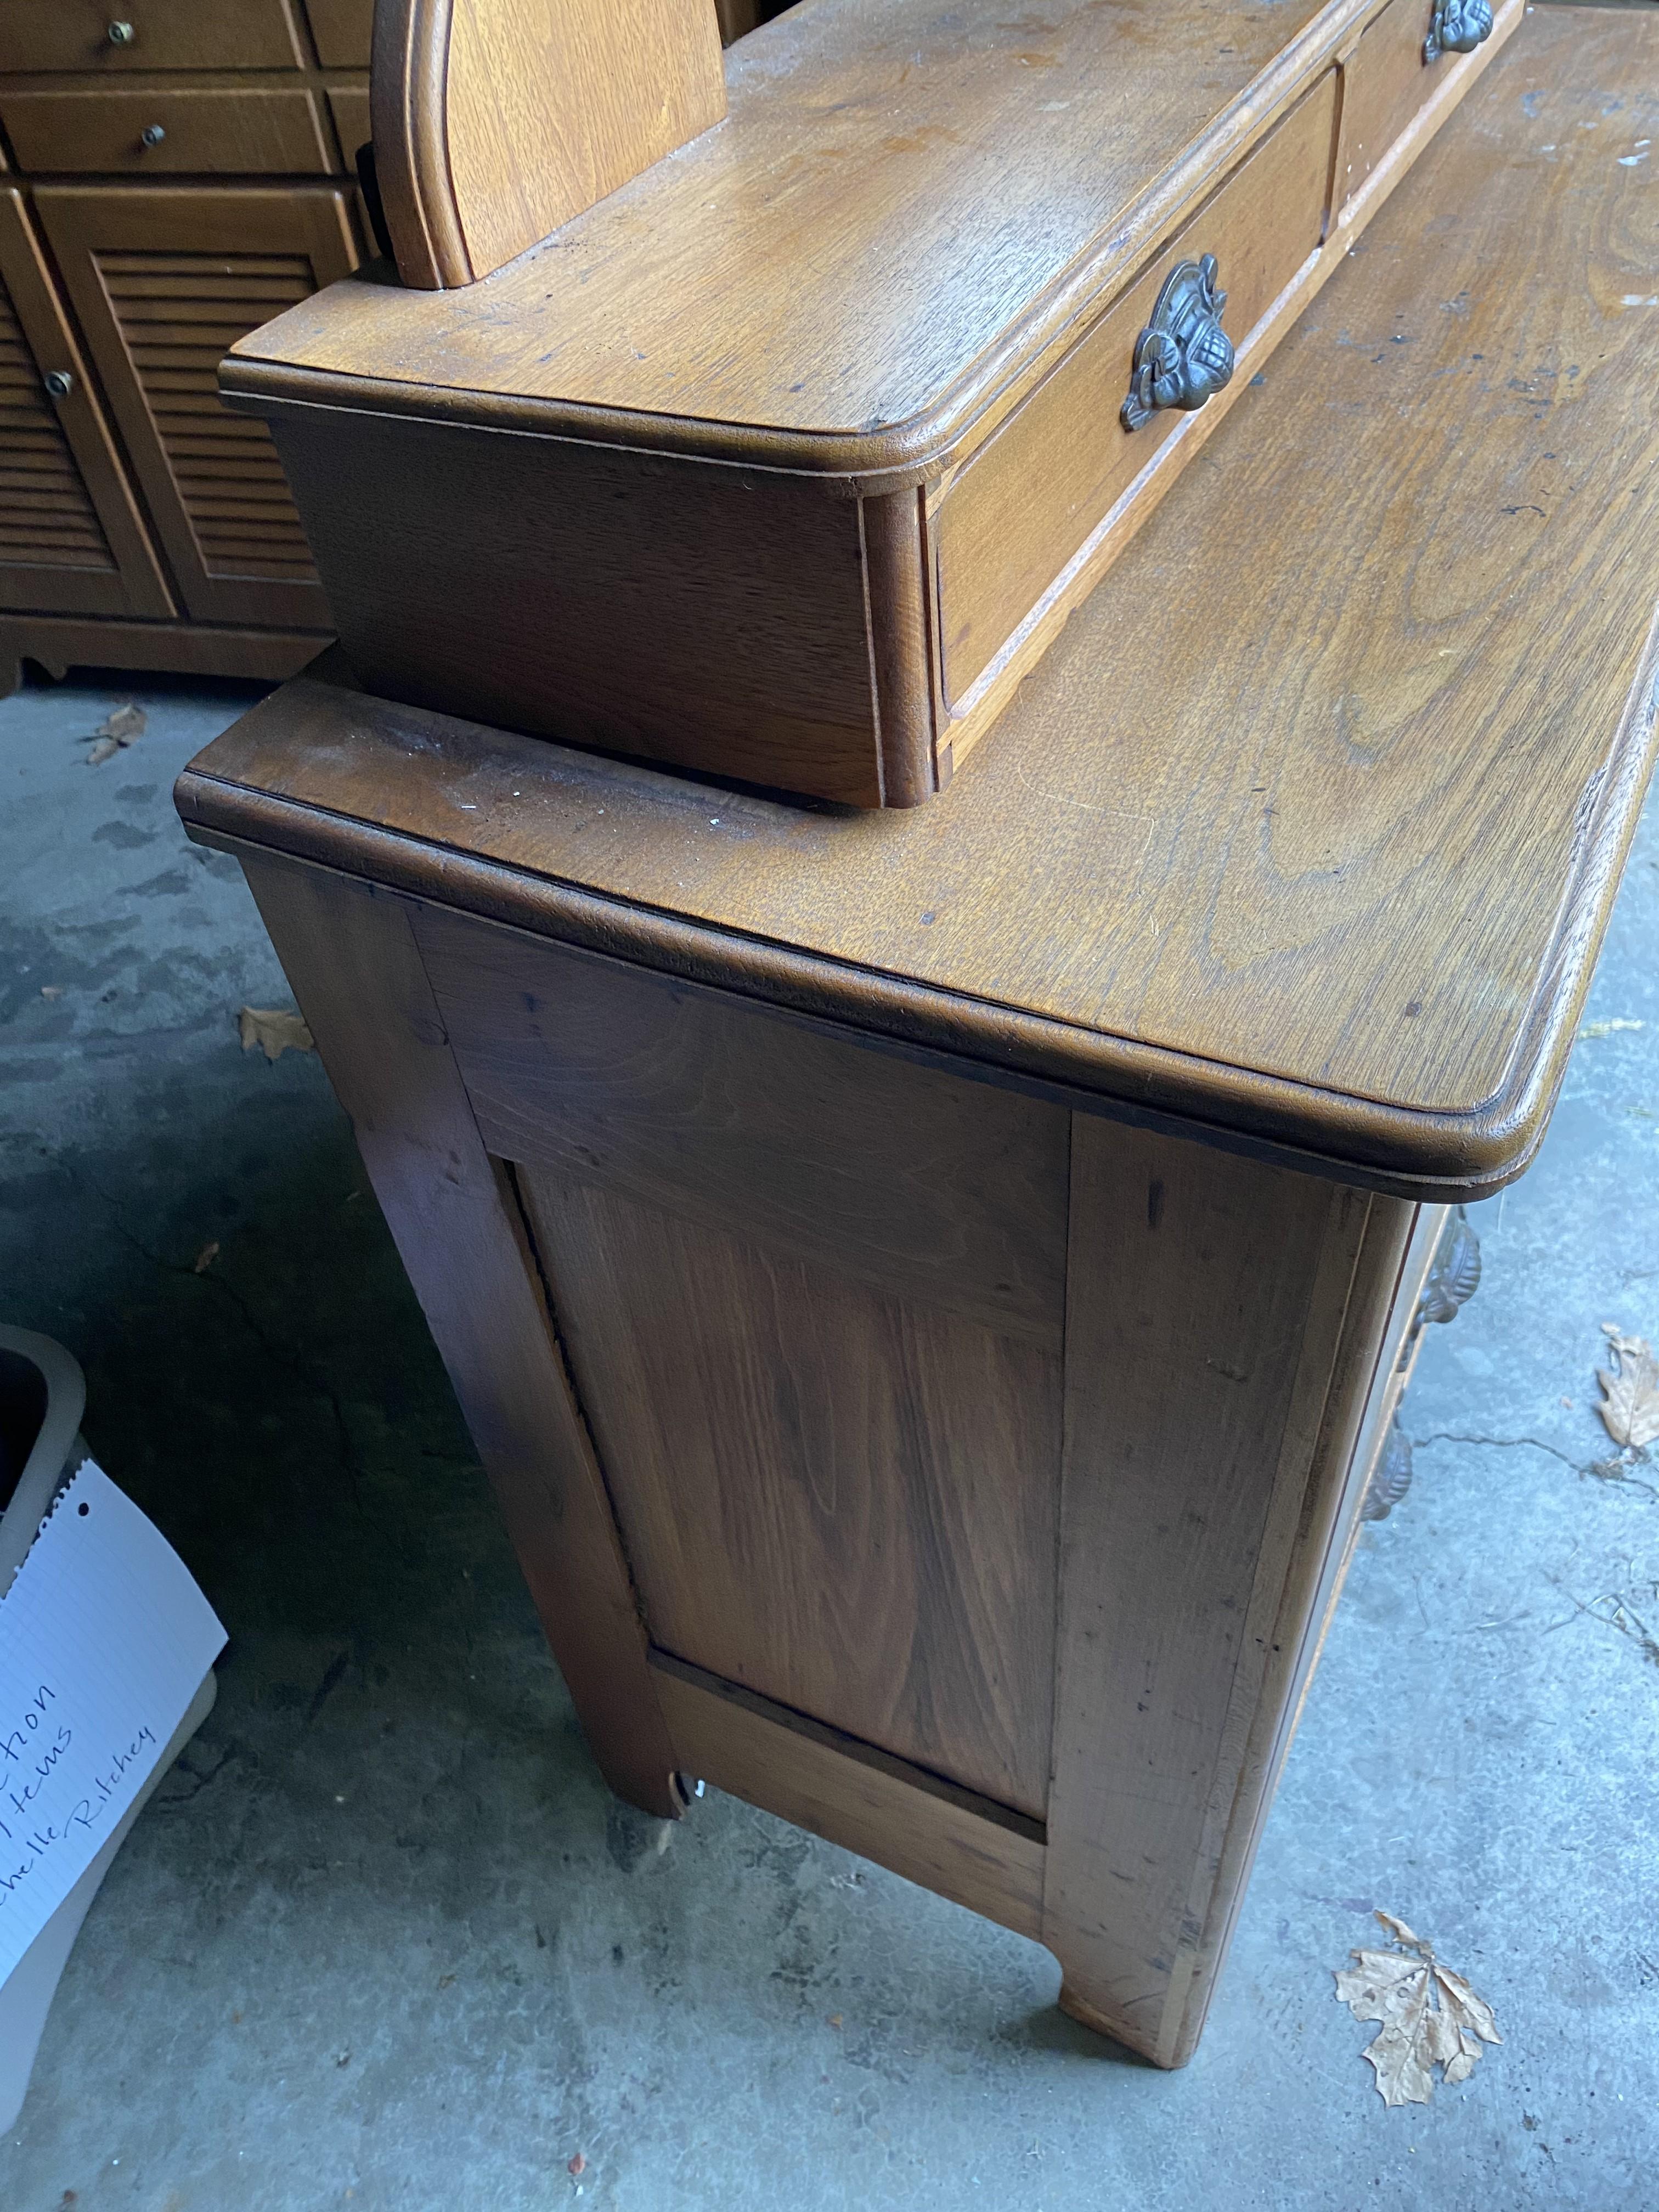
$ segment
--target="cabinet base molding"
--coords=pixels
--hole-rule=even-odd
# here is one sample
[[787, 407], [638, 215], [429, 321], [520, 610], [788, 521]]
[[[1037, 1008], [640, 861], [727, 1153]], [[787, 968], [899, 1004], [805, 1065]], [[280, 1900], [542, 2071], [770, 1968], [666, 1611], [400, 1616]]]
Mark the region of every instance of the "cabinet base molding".
[[1043, 1825], [654, 1648], [649, 1655], [659, 1705], [684, 1771], [784, 1817], [1034, 1940], [1041, 1940], [1045, 1835]]
[[91, 666], [280, 682], [299, 672], [331, 642], [327, 633], [272, 631], [200, 624], [77, 619], [33, 615], [0, 615], [0, 696], [9, 696], [21, 683], [21, 663], [33, 660], [55, 678], [62, 679], [70, 668]]

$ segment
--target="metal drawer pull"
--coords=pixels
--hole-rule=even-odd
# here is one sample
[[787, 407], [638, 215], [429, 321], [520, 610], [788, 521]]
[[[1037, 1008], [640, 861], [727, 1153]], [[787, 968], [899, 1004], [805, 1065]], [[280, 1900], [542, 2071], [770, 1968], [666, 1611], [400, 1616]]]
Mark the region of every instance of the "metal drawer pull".
[[1369, 1481], [1361, 1509], [1361, 1518], [1372, 1522], [1383, 1520], [1410, 1489], [1413, 1470], [1412, 1442], [1401, 1427], [1396, 1412]]
[[163, 143], [167, 134], [164, 127], [159, 124], [153, 124], [143, 128], [140, 134], [141, 143], [144, 146], [152, 148]]
[[74, 380], [72, 373], [60, 369], [47, 372], [43, 378], [44, 388], [53, 398], [61, 399], [68, 397], [73, 389]]
[[1206, 253], [1200, 261], [1182, 261], [1170, 273], [1160, 291], [1151, 320], [1138, 337], [1133, 354], [1130, 388], [1119, 412], [1123, 428], [1133, 433], [1161, 409], [1197, 410], [1231, 380], [1236, 362], [1231, 342], [1219, 323], [1227, 295], [1217, 289], [1218, 264], [1215, 257]]
[[1481, 1278], [1481, 1256], [1479, 1241], [1461, 1205], [1453, 1211], [1438, 1243], [1418, 1309], [1418, 1324], [1450, 1322], [1478, 1287]]
[[1424, 48], [1424, 62], [1431, 65], [1447, 52], [1470, 53], [1490, 35], [1493, 19], [1490, 0], [1434, 0], [1431, 25]]
[[134, 25], [129, 21], [116, 20], [109, 22], [106, 32], [107, 41], [113, 46], [126, 46], [135, 42], [136, 32]]

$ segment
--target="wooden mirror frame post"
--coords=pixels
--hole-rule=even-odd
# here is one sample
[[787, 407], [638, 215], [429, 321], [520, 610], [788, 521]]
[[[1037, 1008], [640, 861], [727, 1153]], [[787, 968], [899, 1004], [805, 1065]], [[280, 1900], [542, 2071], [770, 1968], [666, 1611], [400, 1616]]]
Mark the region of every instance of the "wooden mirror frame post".
[[399, 277], [413, 289], [456, 289], [483, 278], [726, 116], [726, 106], [719, 18], [711, 0], [376, 0], [371, 81], [371, 124], [379, 191]]

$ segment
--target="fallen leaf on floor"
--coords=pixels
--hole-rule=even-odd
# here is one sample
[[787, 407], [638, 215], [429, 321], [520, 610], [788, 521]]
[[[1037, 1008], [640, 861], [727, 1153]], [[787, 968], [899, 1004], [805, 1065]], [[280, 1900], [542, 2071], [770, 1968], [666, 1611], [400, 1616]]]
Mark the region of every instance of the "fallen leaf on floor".
[[40, 994], [42, 999], [50, 1001], [55, 1000], [63, 995], [63, 986], [41, 986]]
[[295, 1012], [243, 1006], [238, 1017], [240, 1042], [244, 1052], [262, 1048], [269, 1061], [276, 1061], [286, 1048], [308, 1052], [314, 1049], [314, 1040], [301, 1017]]
[[1615, 1323], [1602, 1323], [1613, 1363], [1612, 1368], [1598, 1370], [1597, 1378], [1605, 1395], [1597, 1409], [1612, 1439], [1622, 1448], [1641, 1448], [1659, 1439], [1659, 1365], [1646, 1339], [1626, 1335]]
[[88, 764], [97, 766], [113, 757], [122, 748], [130, 745], [146, 730], [147, 713], [134, 703], [128, 702], [112, 711], [93, 733], [94, 740], [88, 756]]
[[132, 702], [127, 702], [112, 712], [93, 734], [99, 739], [112, 739], [119, 746], [129, 745], [145, 732], [147, 726], [147, 712]]
[[1644, 1024], [1642, 1020], [1620, 1018], [1615, 1018], [1595, 1022], [1583, 1025], [1578, 1033], [1580, 1039], [1601, 1039], [1615, 1033], [1643, 1030]]
[[587, 2162], [583, 2153], [578, 2152], [568, 2162], [568, 2172], [573, 2176], [579, 2176], [586, 2171]]
[[1462, 1978], [1437, 1963], [1432, 1947], [1393, 1916], [1378, 1909], [1374, 1915], [1398, 1948], [1392, 1950], [1358, 1950], [1352, 1953], [1356, 1966], [1335, 1972], [1335, 1995], [1362, 2021], [1378, 2021], [1382, 2029], [1363, 2054], [1374, 2068], [1376, 2087], [1387, 2106], [1430, 2102], [1438, 2064], [1445, 2086], [1467, 2081], [1480, 2055], [1480, 2043], [1500, 2044], [1492, 2011]]
[[219, 1255], [222, 1247], [216, 1240], [205, 1244], [198, 1253], [194, 1263], [194, 1273], [199, 1275], [204, 1273]]

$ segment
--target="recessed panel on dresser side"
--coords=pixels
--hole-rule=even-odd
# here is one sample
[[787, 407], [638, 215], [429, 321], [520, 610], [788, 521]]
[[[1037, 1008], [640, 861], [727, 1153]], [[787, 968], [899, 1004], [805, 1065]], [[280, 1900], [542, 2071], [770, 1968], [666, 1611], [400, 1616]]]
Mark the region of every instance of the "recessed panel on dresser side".
[[486, 1146], [513, 1163], [562, 1336], [598, 1446], [653, 1641], [684, 1661], [1039, 1820], [1046, 1801], [1051, 1711], [1069, 1118], [1064, 1109], [836, 1037], [728, 997], [427, 908], [416, 921], [423, 961]]

